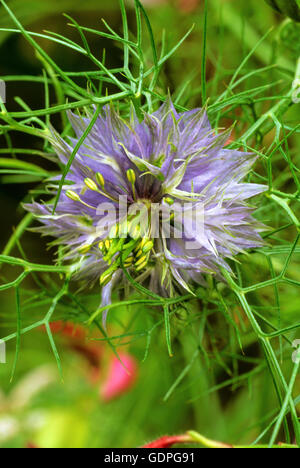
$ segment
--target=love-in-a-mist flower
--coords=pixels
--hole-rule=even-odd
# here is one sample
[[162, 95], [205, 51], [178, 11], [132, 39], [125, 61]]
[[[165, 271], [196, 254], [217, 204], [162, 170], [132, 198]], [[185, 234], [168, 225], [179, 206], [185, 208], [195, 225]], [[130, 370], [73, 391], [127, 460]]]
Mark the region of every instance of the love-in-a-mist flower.
[[[155, 113], [143, 115], [143, 119], [138, 119], [133, 111], [128, 118], [123, 118], [112, 105], [104, 108], [76, 154], [54, 214], [53, 205], [45, 203], [34, 203], [26, 206], [45, 225], [36, 229], [46, 235], [57, 237], [55, 244], [64, 246], [65, 260], [73, 263], [76, 276], [89, 280], [99, 279], [102, 289], [102, 306], [109, 304], [114, 285], [125, 285], [124, 268], [137, 281], [163, 296], [173, 296], [181, 289], [191, 291], [194, 284], [205, 284], [203, 275], [208, 274], [221, 278], [220, 267], [230, 270], [226, 260], [248, 249], [255, 248], [263, 245], [259, 232], [264, 228], [252, 215], [254, 208], [247, 204], [247, 200], [265, 190], [265, 186], [243, 182], [257, 158], [253, 154], [224, 148], [230, 131], [221, 133], [211, 128], [205, 109], [195, 109], [191, 111], [178, 113], [169, 98]], [[75, 147], [90, 122], [91, 116], [84, 117], [69, 112], [69, 119], [77, 136], [67, 142], [52, 130], [52, 144], [61, 162], [66, 165]]]

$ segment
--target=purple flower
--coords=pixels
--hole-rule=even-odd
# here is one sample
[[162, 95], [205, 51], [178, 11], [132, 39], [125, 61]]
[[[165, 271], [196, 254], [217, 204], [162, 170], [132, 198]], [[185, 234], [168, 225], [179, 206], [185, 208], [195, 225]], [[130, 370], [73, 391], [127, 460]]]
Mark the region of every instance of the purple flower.
[[[130, 274], [138, 281], [164, 296], [174, 295], [179, 288], [191, 291], [194, 283], [205, 284], [203, 274], [211, 274], [221, 278], [220, 267], [231, 270], [225, 259], [231, 258], [243, 251], [264, 245], [259, 233], [265, 227], [252, 217], [253, 208], [247, 204], [247, 200], [265, 190], [266, 186], [242, 182], [257, 158], [252, 154], [224, 148], [230, 132], [218, 133], [212, 129], [204, 109], [197, 109], [187, 112], [177, 113], [170, 99], [153, 114], [144, 114], [143, 121], [139, 121], [133, 111], [130, 120], [124, 120], [112, 106], [105, 107], [78, 151], [66, 179], [55, 213], [51, 204], [34, 203], [25, 207], [37, 216], [44, 226], [37, 228], [38, 232], [57, 238], [54, 243], [64, 246], [65, 259], [71, 262], [78, 277], [94, 280], [99, 279], [102, 286], [102, 301], [104, 305], [110, 303], [113, 286], [125, 279], [122, 268], [127, 268]], [[66, 165], [75, 146], [90, 122], [90, 117], [83, 117], [69, 113], [69, 119], [76, 134], [76, 138], [65, 141], [52, 129], [51, 142], [61, 162]], [[130, 210], [139, 206], [140, 212]], [[58, 192], [55, 185], [54, 195]]]

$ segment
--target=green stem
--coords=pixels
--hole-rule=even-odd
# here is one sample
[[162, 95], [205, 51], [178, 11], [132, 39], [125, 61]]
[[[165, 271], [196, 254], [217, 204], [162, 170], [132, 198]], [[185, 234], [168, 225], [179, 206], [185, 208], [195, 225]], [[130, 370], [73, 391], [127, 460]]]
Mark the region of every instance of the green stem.
[[289, 444], [281, 443], [277, 445], [272, 445], [271, 447], [268, 445], [258, 445], [254, 446], [248, 445], [233, 445], [209, 439], [195, 431], [188, 431], [186, 435], [190, 438], [185, 442], [194, 442], [199, 444], [207, 448], [237, 448], [235, 449], [244, 448], [299, 448], [293, 444]]
[[[223, 8], [222, 15], [222, 20], [227, 29], [231, 31], [238, 41], [240, 41], [242, 32], [241, 24], [242, 22], [241, 17], [234, 6], [231, 6], [230, 2], [226, 2]], [[247, 48], [250, 50], [254, 48], [260, 40], [261, 36], [251, 25], [249, 21], [246, 21], [245, 30], [243, 36], [243, 40]], [[261, 44], [259, 48], [255, 50], [255, 56], [263, 63], [269, 65], [269, 63], [273, 54], [273, 46], [266, 42]], [[293, 70], [293, 64], [290, 60], [283, 56], [281, 56], [277, 64], [289, 70]], [[210, 0], [211, 7], [217, 10], [220, 8], [220, 0]]]
[[[297, 443], [300, 447], [300, 431], [297, 413], [293, 399], [292, 399], [290, 387], [288, 387], [285, 379], [282, 373], [276, 356], [270, 342], [261, 329], [257, 321], [245, 296], [245, 290], [236, 284], [230, 275], [226, 270], [222, 269], [223, 274], [229, 285], [238, 298], [244, 310], [253, 329], [263, 346], [265, 352], [270, 364], [270, 368], [279, 400], [280, 406], [289, 404]], [[285, 416], [285, 412], [280, 412], [280, 425], [283, 420], [284, 422], [286, 435], [288, 435], [288, 428]], [[285, 400], [282, 401], [281, 393], [279, 391], [279, 382], [286, 393]], [[293, 375], [290, 384], [291, 385], [293, 377]]]

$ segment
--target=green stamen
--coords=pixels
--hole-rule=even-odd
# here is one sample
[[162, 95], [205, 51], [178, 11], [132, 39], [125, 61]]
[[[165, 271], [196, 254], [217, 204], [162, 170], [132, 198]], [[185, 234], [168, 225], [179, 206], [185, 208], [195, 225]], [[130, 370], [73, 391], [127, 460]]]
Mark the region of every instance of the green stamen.
[[89, 208], [96, 210], [96, 208], [84, 202], [77, 193], [71, 190], [67, 190], [65, 193], [67, 197], [73, 201], [79, 202], [88, 207]]

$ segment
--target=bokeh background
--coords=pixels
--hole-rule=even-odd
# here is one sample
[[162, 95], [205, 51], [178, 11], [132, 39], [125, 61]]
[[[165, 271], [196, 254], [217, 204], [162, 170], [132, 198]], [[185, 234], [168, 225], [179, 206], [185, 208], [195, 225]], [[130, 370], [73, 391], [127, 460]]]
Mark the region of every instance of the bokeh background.
[[[60, 378], [45, 331], [41, 327], [22, 337], [21, 350], [14, 379], [10, 381], [15, 346], [14, 339], [7, 346], [7, 365], [0, 364], [0, 447], [135, 447], [164, 434], [181, 433], [189, 429], [195, 429], [209, 437], [235, 443], [249, 443], [260, 433], [277, 403], [271, 380], [265, 367], [261, 367], [261, 350], [240, 310], [234, 303], [230, 304], [232, 316], [243, 332], [243, 353], [234, 343], [234, 335], [215, 304], [208, 306], [196, 300], [192, 305], [195, 319], [189, 321], [189, 326], [195, 327], [194, 334], [186, 324], [186, 311], [182, 310], [174, 325], [174, 358], [168, 357], [163, 329], [155, 332], [146, 356], [147, 337], [143, 331], [145, 321], [151, 329], [152, 318], [157, 312], [137, 309], [129, 312], [124, 306], [115, 311], [110, 331], [112, 335], [124, 334], [124, 322], [128, 330], [128, 338], [122, 337], [114, 343], [127, 366], [127, 372], [120, 364], [110, 347], [95, 330], [84, 329], [79, 311], [66, 302], [57, 308], [53, 330], [62, 362], [64, 381]], [[269, 29], [275, 27], [249, 60], [248, 71], [272, 64], [276, 57], [277, 69], [272, 74], [249, 77], [247, 84], [252, 88], [264, 84], [266, 79], [281, 80], [279, 87], [292, 77], [298, 50], [286, 35], [280, 35], [279, 28], [283, 18], [271, 9], [261, 0], [209, 0], [207, 51], [207, 72], [208, 94], [212, 99], [225, 89], [235, 70], [246, 55]], [[180, 104], [190, 107], [201, 105], [201, 59], [203, 35], [203, 0], [144, 0], [157, 42], [165, 29], [167, 46], [171, 48], [194, 23], [194, 29], [175, 55], [164, 67], [161, 86], [180, 98]], [[102, 16], [117, 32], [122, 30], [122, 22], [117, 0], [46, 0], [9, 0], [8, 4], [27, 29], [38, 32], [50, 30], [77, 40], [77, 32], [68, 26], [63, 12], [71, 14], [81, 25], [103, 29]], [[11, 234], [24, 214], [20, 204], [29, 199], [40, 183], [32, 177], [20, 184], [15, 176], [0, 173], [0, 200], [1, 214], [0, 249], [4, 249]], [[12, 32], [0, 31], [0, 76], [41, 74], [41, 63], [21, 36]], [[33, 110], [44, 105], [44, 85], [7, 80], [7, 109], [20, 110], [13, 97], [19, 95]], [[47, 310], [48, 299], [40, 296], [34, 278], [26, 280], [27, 293], [22, 292], [22, 326], [31, 323]], [[47, 248], [47, 240], [27, 231], [14, 253], [19, 256], [21, 250], [32, 262], [49, 263], [53, 260], [53, 250]], [[66, 70], [76, 72], [85, 70], [87, 64], [81, 57], [51, 42], [41, 39], [40, 43], [51, 57]], [[15, 331], [16, 299], [12, 290], [0, 293], [0, 337]], [[93, 35], [88, 39], [96, 56], [101, 56], [105, 48], [108, 67], [122, 67], [122, 51], [116, 43]], [[283, 312], [291, 322], [299, 317], [299, 294], [294, 289], [286, 287], [279, 291]], [[12, 143], [15, 147], [40, 150], [40, 143], [28, 135], [13, 133], [11, 142], [1, 136], [1, 149]], [[247, 123], [243, 124], [244, 107], [237, 107], [222, 116], [220, 124], [227, 126], [239, 119], [238, 133], [243, 131]], [[259, 262], [248, 266], [248, 282], [265, 278]], [[265, 290], [259, 299], [265, 308], [274, 300], [274, 290]], [[0, 6], [0, 28], [13, 27], [4, 9]], [[299, 119], [299, 107], [286, 114], [286, 124], [291, 125]], [[299, 149], [299, 132], [289, 140], [291, 155]], [[6, 281], [15, 277], [15, 269], [0, 269], [0, 276]], [[129, 24], [136, 28], [132, 3], [127, 1]], [[291, 182], [284, 174], [284, 165], [278, 164], [277, 170], [283, 174], [282, 183], [287, 190]], [[264, 137], [260, 147], [267, 147], [274, 138], [274, 130]], [[195, 340], [202, 332], [206, 353], [195, 345]], [[49, 170], [55, 170], [55, 164], [40, 159], [38, 163]], [[88, 306], [94, 302], [93, 292], [84, 296], [84, 304]], [[62, 131], [60, 119], [53, 116], [52, 124]], [[296, 258], [292, 266], [297, 277], [300, 259]], [[283, 367], [289, 373], [292, 362], [288, 357]], [[27, 155], [26, 161], [37, 162], [37, 155]], [[250, 102], [247, 113], [258, 111]], [[67, 308], [70, 318], [67, 324], [63, 321]], [[265, 210], [265, 222], [272, 221]], [[75, 325], [70, 324], [73, 314]]]

